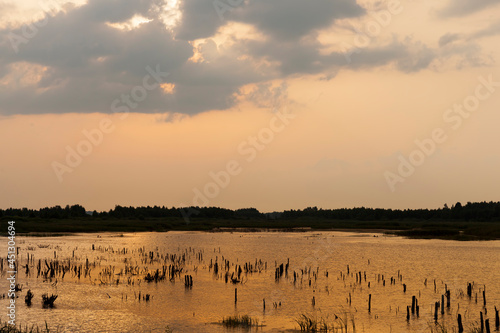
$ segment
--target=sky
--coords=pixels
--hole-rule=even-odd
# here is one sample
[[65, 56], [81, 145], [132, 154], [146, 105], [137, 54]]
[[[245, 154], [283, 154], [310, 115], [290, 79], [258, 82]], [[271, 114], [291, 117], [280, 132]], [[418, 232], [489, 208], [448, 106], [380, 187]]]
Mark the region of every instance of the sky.
[[79, 203], [89, 210], [108, 210], [116, 206], [215, 206], [233, 209], [253, 207], [265, 212], [316, 207], [438, 208], [458, 202], [500, 201], [500, 130], [500, 2], [493, 0], [307, 0], [81, 0], [69, 1], [2, 0], [0, 10], [0, 208], [36, 208]]

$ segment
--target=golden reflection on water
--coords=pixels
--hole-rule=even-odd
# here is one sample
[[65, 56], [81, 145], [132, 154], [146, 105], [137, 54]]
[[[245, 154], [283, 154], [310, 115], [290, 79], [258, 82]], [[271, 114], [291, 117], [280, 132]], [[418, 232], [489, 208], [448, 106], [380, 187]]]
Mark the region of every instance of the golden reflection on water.
[[[30, 255], [30, 272], [28, 277], [21, 268], [17, 280], [24, 286], [17, 302], [17, 323], [44, 325], [44, 321], [61, 332], [165, 332], [167, 326], [175, 332], [223, 332], [234, 331], [219, 324], [223, 317], [235, 315], [248, 315], [260, 321], [258, 331], [270, 332], [289, 331], [300, 328], [296, 319], [302, 314], [325, 321], [331, 325], [347, 322], [348, 331], [365, 332], [429, 332], [434, 320], [434, 302], [439, 301], [446, 288], [451, 290], [451, 307], [438, 315], [438, 323], [456, 327], [456, 315], [461, 312], [466, 329], [474, 325], [483, 309], [482, 291], [486, 285], [487, 317], [494, 326], [494, 306], [500, 307], [500, 242], [464, 242], [433, 240], [410, 240], [376, 234], [362, 234], [338, 232], [262, 233], [236, 233], [170, 232], [163, 233], [113, 234], [84, 234], [49, 238], [17, 237], [20, 248], [20, 263], [25, 266]], [[175, 261], [175, 278], [166, 273], [166, 279], [149, 283], [144, 280], [145, 274], [169, 269]], [[42, 276], [46, 269], [45, 260], [67, 268], [63, 279], [61, 271], [51, 278]], [[59, 295], [53, 308], [42, 308], [40, 297], [44, 293]], [[419, 318], [412, 314], [407, 322], [406, 307], [412, 304], [412, 296], [416, 296], [420, 307]], [[29, 308], [22, 302], [28, 288], [34, 292], [33, 305]], [[276, 280], [276, 268], [289, 261], [288, 273]], [[466, 297], [467, 282], [474, 282], [473, 298]], [[184, 287], [185, 275], [192, 275], [193, 287]], [[81, 271], [79, 280], [74, 267], [88, 268], [89, 275]], [[252, 266], [253, 272], [245, 272], [245, 263]], [[6, 278], [2, 276], [2, 289], [7, 290]], [[7, 305], [7, 299], [0, 299], [0, 308]], [[37, 267], [40, 259], [42, 274], [38, 276]], [[243, 267], [238, 280], [237, 266]], [[5, 322], [6, 314], [2, 313], [0, 318]], [[236, 304], [234, 288], [238, 288]], [[219, 273], [214, 274], [216, 261]], [[231, 274], [238, 283], [231, 283]], [[369, 294], [372, 299], [368, 313]], [[229, 275], [227, 284], [225, 277], [227, 271]], [[143, 298], [149, 294], [149, 302]]]

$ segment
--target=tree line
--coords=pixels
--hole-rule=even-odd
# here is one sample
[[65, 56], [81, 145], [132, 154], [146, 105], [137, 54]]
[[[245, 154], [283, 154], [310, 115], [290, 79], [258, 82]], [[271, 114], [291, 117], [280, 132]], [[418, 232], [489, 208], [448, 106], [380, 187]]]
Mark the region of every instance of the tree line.
[[442, 220], [465, 221], [500, 221], [500, 202], [469, 202], [464, 205], [458, 202], [450, 207], [445, 204], [442, 208], [434, 209], [397, 209], [367, 208], [363, 207], [355, 208], [325, 209], [314, 207], [296, 210], [286, 210], [281, 212], [263, 213], [254, 208], [247, 208], [234, 210], [217, 207], [198, 207], [180, 208], [160, 206], [125, 207], [117, 205], [112, 210], [99, 212], [95, 211], [89, 212], [81, 205], [45, 207], [40, 209], [16, 208], [0, 209], [0, 217], [7, 218], [23, 217], [21, 218], [64, 219], [76, 218], [125, 219], [168, 218], [168, 217], [181, 218], [186, 216], [186, 212], [189, 212], [189, 218], [249, 219], [283, 219], [316, 218], [335, 220], [374, 221], [409, 220]]

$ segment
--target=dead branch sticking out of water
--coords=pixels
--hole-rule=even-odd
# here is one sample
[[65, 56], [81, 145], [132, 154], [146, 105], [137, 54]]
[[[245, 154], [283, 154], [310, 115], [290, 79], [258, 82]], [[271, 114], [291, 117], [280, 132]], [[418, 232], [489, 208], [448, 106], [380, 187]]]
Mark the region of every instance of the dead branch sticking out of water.
[[30, 291], [32, 290], [28, 290], [26, 295], [25, 298], [25, 304], [26, 302], [27, 306], [31, 306], [32, 300], [32, 299], [34, 296], [34, 294]]

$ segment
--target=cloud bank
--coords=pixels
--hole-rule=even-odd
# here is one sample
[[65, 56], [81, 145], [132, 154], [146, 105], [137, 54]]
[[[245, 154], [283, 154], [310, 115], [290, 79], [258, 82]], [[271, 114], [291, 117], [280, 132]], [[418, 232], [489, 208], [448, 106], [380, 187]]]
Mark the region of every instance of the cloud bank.
[[[395, 36], [389, 41], [372, 43], [355, 54], [347, 62], [345, 51], [338, 45], [329, 51], [319, 37], [322, 31], [334, 31], [341, 20], [369, 18], [366, 9], [352, 0], [278, 0], [274, 1], [260, 0], [239, 1], [235, 6], [226, 5], [223, 15], [214, 6], [215, 2], [203, 0], [183, 0], [174, 10], [161, 0], [91, 0], [80, 6], [68, 5], [61, 10], [48, 12], [29, 25], [3, 27], [0, 32], [0, 115], [81, 112], [113, 112], [112, 101], [142, 83], [148, 66], [170, 74], [164, 78], [165, 87], [149, 91], [146, 99], [135, 108], [134, 112], [153, 113], [173, 112], [191, 114], [212, 110], [224, 110], [235, 106], [242, 87], [253, 84], [260, 88], [272, 81], [310, 75], [321, 75], [331, 80], [340, 69], [360, 70], [389, 65], [405, 73], [418, 71], [429, 67], [442, 53], [412, 38]], [[493, 5], [493, 1], [469, 2], [457, 0], [444, 10], [450, 13], [474, 10]], [[222, 29], [230, 24], [237, 25], [235, 30], [229, 37], [231, 44], [216, 43], [215, 39]], [[260, 37], [254, 38], [240, 34], [238, 25], [252, 28]], [[439, 39], [439, 46], [444, 47], [459, 38], [453, 34]], [[179, 17], [178, 22], [169, 21], [166, 16]]]

